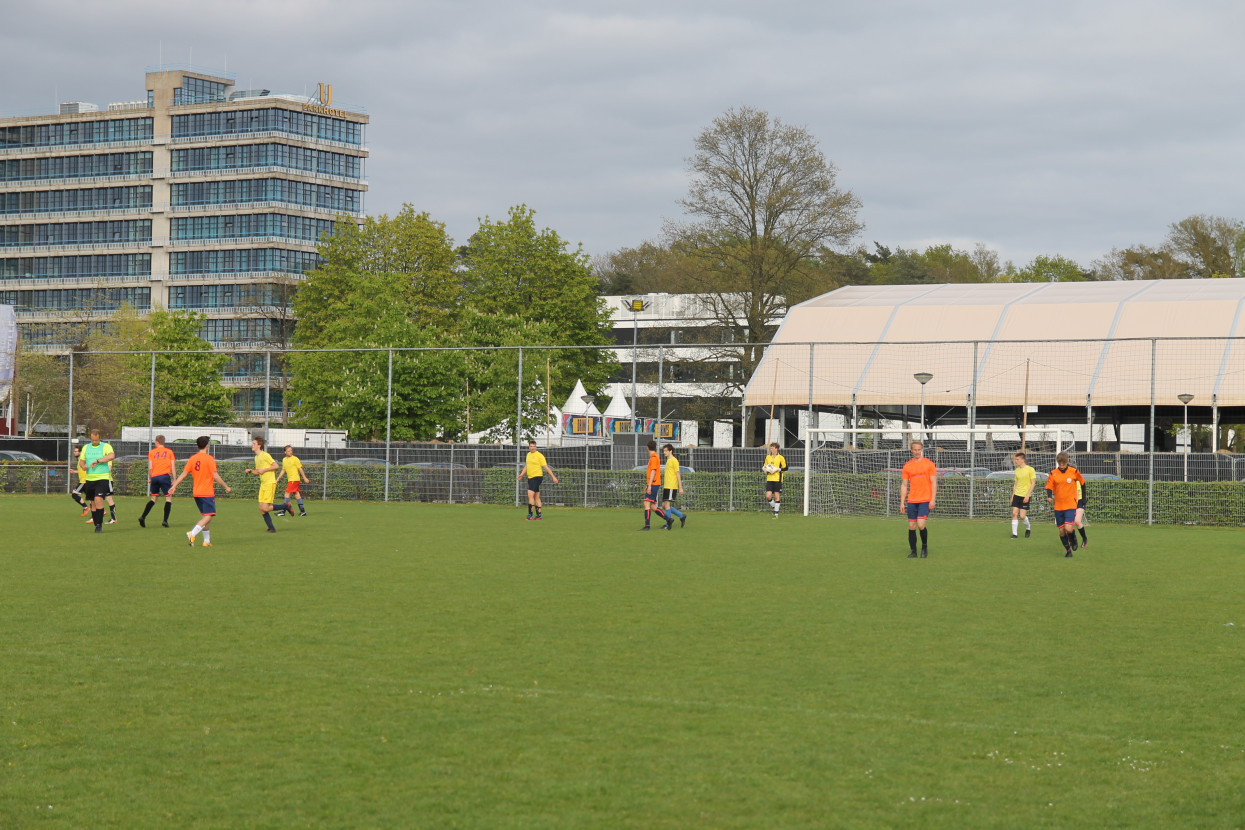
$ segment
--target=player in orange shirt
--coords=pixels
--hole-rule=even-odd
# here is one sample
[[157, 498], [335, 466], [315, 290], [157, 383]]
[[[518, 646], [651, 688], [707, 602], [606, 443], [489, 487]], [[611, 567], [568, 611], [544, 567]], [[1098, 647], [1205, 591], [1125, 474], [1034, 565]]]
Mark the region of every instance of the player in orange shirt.
[[926, 521], [931, 511], [935, 508], [937, 489], [937, 472], [935, 464], [923, 455], [923, 443], [917, 439], [910, 443], [912, 458], [903, 466], [900, 493], [900, 501], [906, 506], [908, 521], [909, 558], [917, 558], [917, 542], [918, 528], [921, 542], [920, 558], [925, 558], [928, 554]]
[[162, 526], [167, 528], [171, 507], [171, 495], [172, 477], [175, 471], [175, 456], [173, 450], [165, 446], [165, 436], [157, 435], [154, 440], [156, 445], [148, 452], [149, 476], [149, 500], [139, 520], [140, 526], [145, 527], [145, 520], [160, 495], [164, 495], [165, 501]]
[[1057, 467], [1049, 473], [1045, 489], [1052, 494], [1055, 521], [1059, 529], [1060, 540], [1066, 550], [1065, 557], [1072, 557], [1074, 552], [1078, 547], [1076, 535], [1076, 516], [1079, 499], [1085, 492], [1085, 481], [1079, 470], [1069, 464], [1069, 456], [1067, 452], [1060, 452], [1057, 457]]
[[670, 530], [674, 519], [667, 515], [658, 505], [661, 493], [662, 478], [661, 473], [661, 462], [657, 452], [657, 443], [651, 439], [647, 444], [650, 454], [646, 471], [645, 490], [643, 499], [645, 524], [640, 530], [646, 531], [650, 530], [651, 514], [655, 512], [665, 521], [665, 529]]
[[189, 473], [193, 479], [193, 495], [201, 514], [201, 519], [186, 535], [189, 545], [193, 546], [195, 537], [202, 531], [203, 537], [203, 546], [211, 546], [208, 526], [216, 513], [214, 484], [218, 483], [224, 488], [226, 493], [231, 493], [231, 489], [218, 473], [216, 461], [206, 450], [210, 442], [209, 436], [201, 436], [195, 440], [199, 451], [188, 459], [182, 473], [173, 483], [168, 492], [168, 496], [173, 496], [176, 489]]

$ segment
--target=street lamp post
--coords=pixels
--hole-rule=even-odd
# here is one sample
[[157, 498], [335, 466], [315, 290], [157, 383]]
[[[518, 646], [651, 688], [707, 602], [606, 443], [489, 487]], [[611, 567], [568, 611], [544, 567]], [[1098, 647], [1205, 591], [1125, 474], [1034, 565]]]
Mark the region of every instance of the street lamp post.
[[634, 299], [627, 301], [623, 301], [624, 308], [630, 310], [633, 316], [633, 362], [631, 400], [633, 441], [633, 465], [638, 464], [638, 443], [639, 431], [635, 428], [637, 400], [637, 374], [638, 352], [638, 314], [644, 310], [648, 305], [643, 299]]
[[1184, 415], [1183, 424], [1186, 437], [1186, 452], [1184, 456], [1184, 482], [1188, 482], [1188, 455], [1191, 451], [1191, 432], [1188, 421], [1188, 405], [1195, 395], [1185, 393], [1177, 396], [1184, 406]]
[[29, 439], [31, 432], [32, 395], [33, 391], [33, 386], [27, 385], [22, 388], [26, 392], [27, 402], [27, 409], [25, 427], [25, 437]]
[[914, 373], [914, 377], [921, 385], [921, 406], [920, 421], [923, 438], [926, 427], [925, 406], [925, 386], [933, 377], [931, 373], [925, 372]]

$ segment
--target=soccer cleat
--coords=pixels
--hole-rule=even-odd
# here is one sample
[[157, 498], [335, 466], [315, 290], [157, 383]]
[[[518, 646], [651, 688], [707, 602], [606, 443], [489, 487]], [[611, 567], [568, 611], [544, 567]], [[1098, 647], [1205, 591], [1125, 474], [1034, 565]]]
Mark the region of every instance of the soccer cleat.
[[117, 520], [114, 518], [110, 518], [107, 523], [108, 524], [116, 524]]
[[907, 556], [907, 558], [917, 558], [918, 556], [917, 552], [913, 549]]
[[1024, 535], [1025, 538], [1030, 538], [1031, 529], [1027, 528], [1026, 529]]
[[163, 521], [161, 524], [162, 527], [166, 528], [170, 527], [167, 521]]
[[96, 527], [95, 525], [94, 532], [97, 533], [102, 533], [102, 526], [97, 525]]
[[1011, 537], [1012, 539], [1016, 539], [1018, 538], [1017, 534], [1012, 534]]
[[213, 547], [212, 543], [208, 542], [204, 542], [206, 543], [203, 543], [202, 547]]
[[928, 554], [928, 549], [923, 547], [920, 554], [920, 558], [927, 558]]
[[90, 517], [88, 517], [85, 522], [85, 523], [92, 524], [94, 523], [94, 519]]
[[85, 517], [89, 515], [91, 511], [89, 507], [84, 507], [80, 517]]
[[265, 530], [266, 533], [275, 533], [277, 532], [274, 528], [270, 528]]
[[641, 531], [647, 531], [652, 530], [650, 526], [647, 525], [639, 529]]
[[1077, 540], [1074, 536], [1069, 537], [1070, 541], [1069, 546], [1072, 552], [1078, 550], [1078, 544]]
[[273, 513], [276, 517], [284, 517], [287, 515], [287, 511], [278, 509], [280, 510], [274, 510]]
[[188, 544], [193, 547], [194, 545], [194, 536], [188, 530], [185, 534], [188, 541]]
[[1074, 554], [1070, 551], [1069, 551], [1065, 553], [1065, 558], [1072, 558]]
[[144, 527], [145, 529], [145, 518], [141, 517], [138, 520], [140, 527]]
[[1082, 541], [1081, 540], [1080, 546], [1083, 550], [1084, 549], [1088, 547], [1088, 540], [1086, 539]]
[[679, 522], [680, 520], [680, 526], [682, 529], [685, 525], [686, 519], [686, 515], [680, 517]]
[[301, 517], [307, 517], [308, 514], [304, 511], [303, 511], [298, 514], [300, 518]]
[[533, 521], [534, 517], [531, 514], [527, 515], [525, 520], [528, 521]]

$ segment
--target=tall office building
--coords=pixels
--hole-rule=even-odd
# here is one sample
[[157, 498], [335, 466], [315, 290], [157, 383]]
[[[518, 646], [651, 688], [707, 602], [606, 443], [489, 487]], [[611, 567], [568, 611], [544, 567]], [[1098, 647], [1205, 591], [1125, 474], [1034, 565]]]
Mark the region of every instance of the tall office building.
[[[287, 301], [292, 283], [317, 265], [316, 243], [342, 215], [359, 218], [364, 210], [367, 113], [333, 104], [331, 86], [318, 84], [312, 96], [235, 89], [234, 75], [167, 65], [147, 68], [146, 99], [100, 107], [84, 103], [61, 103], [59, 113], [0, 118], [0, 303], [16, 306], [24, 347], [65, 352], [81, 340], [83, 330], [128, 304], [141, 313], [156, 307], [202, 311], [208, 316], [201, 335], [222, 351], [283, 343], [291, 323]], [[256, 361], [237, 360], [232, 368], [236, 408], [246, 414], [263, 407], [263, 390], [255, 388]], [[280, 411], [279, 392], [268, 404]]]

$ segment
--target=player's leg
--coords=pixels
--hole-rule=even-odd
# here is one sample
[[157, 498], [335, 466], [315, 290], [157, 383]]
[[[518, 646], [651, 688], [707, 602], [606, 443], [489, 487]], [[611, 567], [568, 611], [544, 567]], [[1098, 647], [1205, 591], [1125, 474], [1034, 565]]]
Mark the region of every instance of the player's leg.
[[915, 504], [910, 502], [905, 505], [908, 519], [908, 540], [910, 551], [907, 558], [917, 558], [917, 512]]
[[113, 497], [113, 485], [110, 480], [107, 484], [107, 494], [106, 499], [109, 511], [109, 524], [117, 523], [115, 512], [115, 501]]
[[1081, 547], [1087, 547], [1087, 536], [1085, 530], [1085, 525], [1084, 521], [1085, 511], [1083, 504], [1078, 504], [1075, 516], [1075, 521], [1076, 527], [1081, 539]]
[[921, 503], [918, 507], [918, 515], [917, 524], [921, 545], [920, 557], [925, 559], [928, 555], [928, 531], [926, 525], [928, 513], [928, 503]]
[[1019, 520], [1020, 509], [1013, 503], [1011, 510], [1012, 514], [1011, 525], [1011, 536], [1013, 539], [1018, 538]]
[[1024, 538], [1030, 538], [1031, 532], [1031, 525], [1028, 516], [1028, 512], [1027, 508], [1020, 508], [1020, 518], [1024, 525], [1025, 529]]
[[781, 483], [775, 483], [774, 486], [772, 504], [773, 514], [774, 518], [777, 518], [779, 513], [781, 501]]
[[535, 492], [535, 516], [538, 520], [542, 518], [542, 513], [543, 501], [540, 492]]
[[172, 496], [171, 496], [166, 493], [164, 497], [165, 501], [164, 505], [163, 514], [162, 527], [167, 528], [171, 511]]
[[145, 527], [145, 520], [157, 501], [160, 491], [160, 484], [154, 477], [149, 480], [149, 498], [139, 519], [139, 523], [141, 527]]
[[306, 517], [307, 515], [301, 493], [301, 481], [293, 492], [296, 501], [299, 508], [299, 513], [300, 517]]

